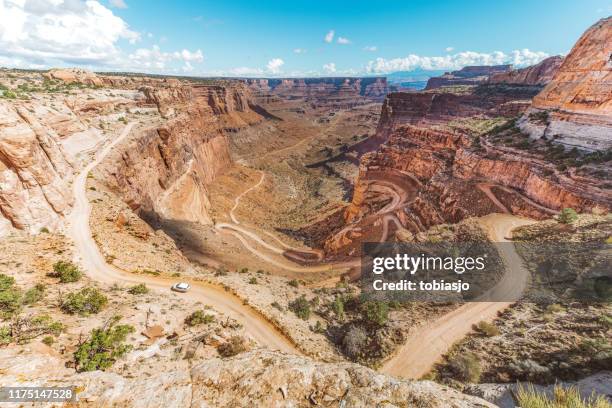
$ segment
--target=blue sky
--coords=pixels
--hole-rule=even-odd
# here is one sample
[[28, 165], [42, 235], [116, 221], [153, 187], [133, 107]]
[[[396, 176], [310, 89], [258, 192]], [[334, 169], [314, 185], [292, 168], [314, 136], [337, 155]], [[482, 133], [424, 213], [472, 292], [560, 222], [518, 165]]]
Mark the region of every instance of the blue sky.
[[441, 1], [405, 0], [400, 2], [378, 1], [184, 1], [164, 2], [129, 0], [108, 0], [83, 2], [76, 0], [0, 0], [0, 65], [31, 67], [66, 66], [78, 65], [98, 70], [121, 70], [196, 75], [298, 76], [374, 74], [413, 69], [452, 69], [471, 64], [514, 63], [518, 65], [530, 65], [549, 55], [566, 54], [585, 29], [599, 19], [612, 14], [612, 0], [575, 0]]

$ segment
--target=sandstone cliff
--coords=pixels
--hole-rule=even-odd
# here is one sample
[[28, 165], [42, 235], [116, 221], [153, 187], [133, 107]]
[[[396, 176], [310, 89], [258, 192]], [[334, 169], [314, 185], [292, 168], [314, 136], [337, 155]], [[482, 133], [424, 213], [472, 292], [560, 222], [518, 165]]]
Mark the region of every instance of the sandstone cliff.
[[428, 80], [425, 90], [429, 90], [446, 86], [467, 85], [477, 85], [486, 81], [493, 74], [506, 72], [511, 69], [511, 65], [498, 65], [494, 66], [467, 66], [457, 71], [448, 72], [441, 76], [437, 77], [433, 77]]
[[210, 206], [207, 187], [224, 169], [231, 165], [231, 160], [227, 135], [262, 120], [262, 116], [250, 108], [253, 104], [248, 89], [242, 84], [228, 82], [224, 84], [201, 85], [173, 84], [163, 87], [141, 87], [149, 103], [156, 105], [167, 120], [162, 126], [138, 131], [122, 149], [112, 154], [101, 168], [109, 185], [119, 191], [123, 199], [133, 209], [150, 216], [160, 215], [169, 218], [198, 222], [206, 224], [211, 222], [208, 212]]
[[[534, 98], [532, 108], [519, 124], [522, 129], [530, 134], [535, 139], [544, 137], [568, 147], [575, 147], [586, 150], [603, 150], [612, 148], [612, 16], [597, 22], [584, 33], [564, 60], [558, 71], [549, 84]], [[545, 117], [546, 121], [538, 121], [538, 117]]]
[[58, 126], [59, 121], [52, 121], [51, 127], [45, 126], [36, 118], [33, 108], [21, 103], [12, 103], [0, 101], [0, 229], [10, 226], [36, 233], [42, 228], [55, 229], [61, 224], [60, 219], [70, 208], [72, 200], [69, 188], [73, 169], [67, 155], [62, 148], [59, 135], [53, 131], [53, 125]]
[[520, 69], [513, 69], [509, 71], [496, 73], [492, 74], [487, 81], [487, 83], [494, 84], [535, 85], [543, 86], [549, 83], [560, 67], [564, 59], [560, 56], [554, 56], [545, 59], [539, 63], [535, 65]]
[[392, 407], [425, 406], [435, 408], [493, 407], [493, 405], [477, 397], [468, 396], [450, 388], [428, 381], [416, 381], [400, 380], [381, 374], [357, 364], [345, 363], [341, 364], [319, 363], [306, 358], [263, 350], [248, 352], [229, 359], [212, 358], [204, 362], [196, 362], [191, 369], [176, 369], [161, 373], [152, 373], [146, 378], [127, 378], [117, 374], [98, 371], [75, 375], [68, 369], [59, 364], [59, 360], [50, 355], [30, 350], [28, 354], [12, 355], [5, 351], [0, 358], [0, 362], [10, 361], [0, 381], [1, 385], [19, 382], [25, 385], [76, 385], [82, 390], [79, 394], [79, 406], [92, 407], [120, 406], [125, 407], [274, 407], [368, 407], [379, 406]]

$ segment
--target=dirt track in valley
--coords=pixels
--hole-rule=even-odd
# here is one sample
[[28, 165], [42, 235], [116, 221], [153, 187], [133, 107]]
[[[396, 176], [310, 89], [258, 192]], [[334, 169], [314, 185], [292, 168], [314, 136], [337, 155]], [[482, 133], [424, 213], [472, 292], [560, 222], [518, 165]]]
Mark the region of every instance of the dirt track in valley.
[[68, 234], [72, 239], [75, 245], [77, 260], [88, 276], [94, 280], [108, 284], [119, 283], [129, 285], [145, 283], [149, 288], [175, 296], [201, 302], [208, 305], [243, 324], [245, 331], [261, 345], [282, 351], [297, 354], [301, 354], [288, 338], [275, 327], [263, 316], [251, 307], [244, 305], [242, 299], [217, 286], [191, 280], [192, 289], [188, 293], [178, 294], [170, 291], [170, 287], [174, 282], [166, 278], [136, 275], [121, 270], [106, 262], [92, 236], [89, 221], [91, 206], [87, 198], [86, 191], [87, 177], [90, 171], [102, 161], [114, 147], [127, 137], [135, 123], [129, 123], [124, 128], [119, 136], [106, 146], [97, 154], [95, 159], [82, 170], [75, 179], [73, 184], [74, 206], [69, 218]]

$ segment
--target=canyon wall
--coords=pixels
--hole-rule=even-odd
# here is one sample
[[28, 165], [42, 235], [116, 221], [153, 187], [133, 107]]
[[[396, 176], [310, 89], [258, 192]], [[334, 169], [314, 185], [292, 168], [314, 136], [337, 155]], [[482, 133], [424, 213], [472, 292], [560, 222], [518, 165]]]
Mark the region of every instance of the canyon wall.
[[543, 86], [549, 83], [557, 72], [563, 61], [563, 57], [559, 56], [552, 56], [535, 65], [520, 69], [513, 69], [505, 72], [493, 73], [486, 82], [492, 84], [509, 84], [530, 85]]
[[53, 129], [64, 129], [78, 125], [78, 121], [68, 121], [64, 116], [57, 120], [48, 117], [50, 123], [46, 125], [37, 118], [31, 104], [0, 101], [0, 235], [10, 227], [26, 230], [31, 233], [38, 233], [42, 228], [55, 229], [61, 224], [61, 218], [71, 208], [72, 198], [69, 186], [72, 178], [73, 168], [68, 156], [62, 147], [59, 134]]
[[[552, 80], [533, 100], [532, 109], [519, 121], [519, 126], [534, 139], [546, 138], [569, 148], [574, 147], [585, 150], [604, 150], [612, 148], [612, 16], [597, 22], [584, 33], [566, 57]], [[537, 120], [545, 116], [545, 121]]]
[[259, 99], [263, 97], [262, 101], [270, 101], [282, 99], [287, 100], [301, 100], [315, 106], [328, 106], [340, 108], [346, 108], [370, 102], [382, 102], [388, 92], [388, 85], [385, 77], [351, 78], [330, 78], [269, 79], [247, 79], [243, 80]]
[[467, 66], [459, 70], [445, 73], [444, 75], [430, 78], [427, 83], [425, 90], [429, 90], [447, 86], [470, 85], [477, 85], [481, 83], [486, 82], [489, 77], [497, 73], [502, 73], [511, 70], [511, 65], [496, 65], [494, 66]]
[[149, 103], [155, 104], [167, 120], [162, 126], [138, 130], [121, 151], [114, 152], [101, 168], [107, 183], [118, 191], [124, 200], [133, 209], [145, 214], [175, 219], [200, 222], [206, 224], [211, 222], [208, 212], [210, 206], [207, 187], [222, 172], [232, 164], [227, 135], [263, 120], [263, 116], [251, 109], [252, 104], [250, 92], [245, 85], [234, 81], [221, 84], [170, 85], [165, 87], [141, 87]]

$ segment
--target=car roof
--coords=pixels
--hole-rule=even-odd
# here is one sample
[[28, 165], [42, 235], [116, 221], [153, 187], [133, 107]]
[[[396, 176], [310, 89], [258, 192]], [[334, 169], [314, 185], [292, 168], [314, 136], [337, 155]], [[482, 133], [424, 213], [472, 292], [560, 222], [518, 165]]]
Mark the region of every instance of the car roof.
[[175, 285], [178, 287], [189, 287], [189, 284], [185, 282], [180, 282]]

